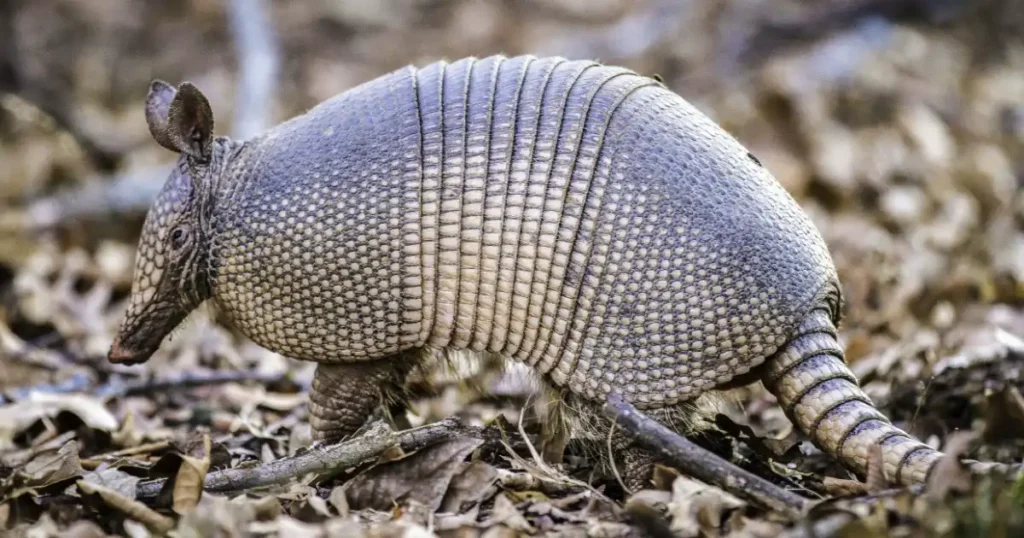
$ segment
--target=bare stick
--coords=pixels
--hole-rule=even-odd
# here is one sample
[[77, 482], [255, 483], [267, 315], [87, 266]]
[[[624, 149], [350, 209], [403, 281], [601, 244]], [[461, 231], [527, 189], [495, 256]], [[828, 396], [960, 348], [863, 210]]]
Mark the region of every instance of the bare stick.
[[619, 395], [611, 394], [604, 408], [605, 414], [644, 446], [666, 458], [669, 462], [688, 474], [705, 482], [711, 484], [763, 508], [781, 513], [792, 519], [800, 518], [809, 507], [808, 501], [802, 497], [779, 487], [758, 476], [736, 466], [713, 453], [695, 444], [641, 413]]
[[[206, 475], [204, 490], [211, 492], [238, 491], [286, 483], [293, 479], [313, 473], [322, 474], [357, 465], [374, 458], [395, 445], [401, 446], [403, 450], [411, 451], [463, 436], [486, 437], [486, 433], [477, 428], [463, 425], [458, 419], [450, 418], [439, 422], [395, 433], [380, 421], [362, 435], [338, 444], [314, 448], [306, 452], [281, 459], [258, 467], [226, 469]], [[166, 480], [161, 479], [139, 483], [135, 496], [139, 499], [155, 498], [164, 486]]]

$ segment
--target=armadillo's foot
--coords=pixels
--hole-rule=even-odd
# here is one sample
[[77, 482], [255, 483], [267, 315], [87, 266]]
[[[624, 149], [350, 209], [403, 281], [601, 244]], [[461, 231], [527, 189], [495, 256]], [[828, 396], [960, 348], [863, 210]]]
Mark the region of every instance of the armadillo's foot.
[[614, 432], [611, 440], [612, 456], [615, 465], [614, 470], [625, 488], [631, 493], [652, 487], [651, 481], [655, 464], [662, 461], [660, 457], [651, 451], [637, 445], [626, 435], [620, 432]]
[[662, 459], [652, 452], [641, 448], [628, 448], [623, 450], [620, 457], [622, 464], [618, 466], [623, 484], [630, 492], [635, 492], [652, 487], [652, 482], [654, 467]]
[[405, 400], [402, 396], [405, 378], [410, 368], [410, 358], [402, 356], [364, 362], [331, 364], [325, 363], [319, 364], [315, 372], [309, 398], [310, 422], [315, 440], [325, 442], [336, 442], [348, 437], [357, 431], [375, 411], [385, 404], [392, 408]]

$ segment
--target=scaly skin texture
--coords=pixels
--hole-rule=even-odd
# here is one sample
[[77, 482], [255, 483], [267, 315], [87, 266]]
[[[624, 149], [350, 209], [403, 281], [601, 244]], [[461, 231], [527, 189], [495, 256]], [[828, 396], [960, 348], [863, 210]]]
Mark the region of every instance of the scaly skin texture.
[[[174, 276], [186, 312], [197, 299], [210, 299], [244, 333], [267, 348], [295, 358], [320, 362], [311, 396], [312, 425], [320, 438], [332, 440], [352, 433], [379, 402], [394, 397], [418, 352], [443, 349], [489, 351], [527, 364], [579, 412], [591, 415], [612, 391], [656, 416], [682, 410], [705, 391], [763, 379], [797, 425], [822, 448], [862, 474], [872, 445], [881, 444], [886, 476], [894, 482], [922, 481], [940, 454], [893, 427], [871, 404], [844, 363], [833, 329], [839, 318], [840, 286], [824, 241], [796, 203], [749, 152], [703, 114], [657, 82], [624, 69], [556, 58], [490, 57], [399, 70], [344, 93], [246, 143], [201, 143], [213, 130], [198, 95], [178, 92], [179, 105], [161, 106], [172, 94], [151, 90], [151, 129], [159, 142], [182, 152], [181, 173], [169, 182], [144, 229], [132, 309], [110, 357], [123, 362], [144, 360], [152, 350], [129, 341], [158, 342], [174, 325], [162, 318], [146, 324], [145, 305], [168, 300], [165, 284], [152, 282], [153, 267], [164, 270], [149, 244], [166, 242], [167, 212], [200, 216], [194, 246], [174, 258], [191, 259], [189, 277]], [[549, 444], [557, 453], [564, 439]]]

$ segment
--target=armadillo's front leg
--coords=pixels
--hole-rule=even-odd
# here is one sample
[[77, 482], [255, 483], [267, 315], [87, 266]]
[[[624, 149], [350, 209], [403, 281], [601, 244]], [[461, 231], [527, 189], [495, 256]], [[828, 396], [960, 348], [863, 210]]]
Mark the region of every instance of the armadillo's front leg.
[[309, 414], [314, 439], [325, 442], [335, 442], [350, 436], [360, 428], [377, 408], [383, 404], [390, 405], [404, 401], [404, 384], [412, 362], [412, 357], [405, 354], [371, 361], [347, 363], [322, 363], [317, 366], [309, 397]]

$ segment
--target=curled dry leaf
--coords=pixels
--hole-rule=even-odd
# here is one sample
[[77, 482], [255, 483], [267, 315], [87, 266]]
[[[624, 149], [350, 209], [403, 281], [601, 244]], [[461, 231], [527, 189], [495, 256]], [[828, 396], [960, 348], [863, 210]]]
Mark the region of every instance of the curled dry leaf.
[[958, 432], [949, 437], [944, 455], [936, 464], [929, 477], [926, 487], [926, 494], [933, 499], [943, 499], [951, 492], [960, 492], [969, 491], [971, 484], [971, 474], [959, 460], [975, 437], [972, 432]]
[[173, 509], [177, 514], [182, 514], [196, 506], [203, 492], [204, 481], [210, 467], [211, 444], [209, 435], [204, 435], [202, 445], [194, 448], [191, 455], [183, 455], [181, 463], [176, 474], [173, 495]]
[[106, 538], [108, 535], [96, 524], [90, 521], [81, 520], [74, 523], [62, 530], [60, 536], [63, 538]]
[[341, 517], [347, 517], [349, 514], [349, 507], [344, 488], [343, 486], [337, 486], [332, 490], [328, 499], [329, 502], [335, 509]]
[[62, 481], [82, 473], [78, 452], [78, 443], [72, 440], [65, 443], [55, 452], [42, 453], [26, 464], [23, 470], [30, 485], [43, 486]]
[[15, 471], [3, 484], [3, 498], [7, 500], [35, 490], [73, 479], [80, 476], [84, 473], [78, 455], [78, 443], [72, 440], [66, 442], [56, 450], [51, 450], [38, 453], [21, 468]]
[[633, 494], [627, 501], [624, 508], [630, 517], [630, 521], [644, 530], [647, 535], [667, 538], [675, 535], [664, 515], [671, 498], [671, 493], [667, 491], [647, 489]]
[[101, 485], [91, 483], [81, 479], [75, 483], [84, 495], [97, 495], [104, 504], [123, 513], [129, 518], [144, 524], [150, 530], [157, 533], [165, 533], [171, 530], [175, 524], [173, 519], [162, 515], [140, 502], [125, 497], [116, 491]]
[[385, 511], [404, 501], [417, 501], [435, 511], [439, 508], [453, 476], [458, 472], [463, 461], [470, 453], [483, 443], [480, 439], [465, 437], [428, 447], [402, 459], [391, 461], [372, 468], [352, 479], [346, 486], [346, 495], [350, 507], [357, 510], [367, 508]]
[[533, 533], [535, 529], [516, 508], [510, 499], [505, 494], [500, 494], [495, 497], [494, 503], [489, 516], [485, 521], [481, 523], [481, 527], [487, 528], [501, 525], [514, 531]]
[[82, 476], [82, 480], [86, 482], [102, 486], [117, 492], [127, 498], [134, 499], [136, 492], [136, 486], [140, 478], [114, 468], [103, 468], [92, 472], [86, 473]]
[[254, 499], [243, 496], [230, 500], [226, 497], [214, 494], [203, 495], [196, 507], [180, 518], [176, 531], [182, 537], [227, 536], [237, 536], [252, 523], [258, 521], [272, 521], [283, 513], [279, 500], [273, 497]]
[[679, 537], [696, 537], [704, 533], [716, 532], [721, 526], [729, 512], [744, 507], [745, 503], [736, 497], [717, 488], [684, 476], [679, 476], [673, 484], [672, 499], [668, 506], [671, 521], [671, 528]]
[[452, 479], [440, 507], [441, 512], [460, 513], [465, 506], [480, 502], [493, 492], [492, 486], [497, 479], [498, 474], [496, 469], [488, 463], [481, 461], [473, 461], [463, 465], [461, 469]]
[[1007, 384], [1001, 390], [986, 395], [986, 417], [983, 438], [990, 442], [997, 442], [1012, 439], [1019, 439], [1024, 437], [1024, 398], [1017, 387]]
[[865, 483], [854, 480], [838, 478], [827, 476], [823, 479], [823, 484], [827, 493], [831, 496], [838, 497], [848, 497], [864, 495], [869, 493], [868, 487]]
[[52, 417], [63, 411], [76, 415], [89, 427], [105, 431], [115, 431], [118, 427], [118, 422], [100, 399], [83, 394], [62, 394], [38, 392], [32, 392], [28, 398], [5, 406], [0, 407], [0, 445], [9, 443], [14, 436], [23, 431], [41, 418]]
[[140, 445], [143, 439], [143, 434], [135, 429], [135, 415], [130, 409], [125, 415], [124, 419], [119, 429], [111, 434], [111, 439], [116, 445], [124, 447], [132, 447]]
[[883, 469], [884, 467], [884, 460], [880, 445], [875, 444], [870, 447], [868, 461], [865, 484], [867, 491], [871, 493], [875, 493], [883, 491], [889, 487], [888, 481], [885, 477]]

